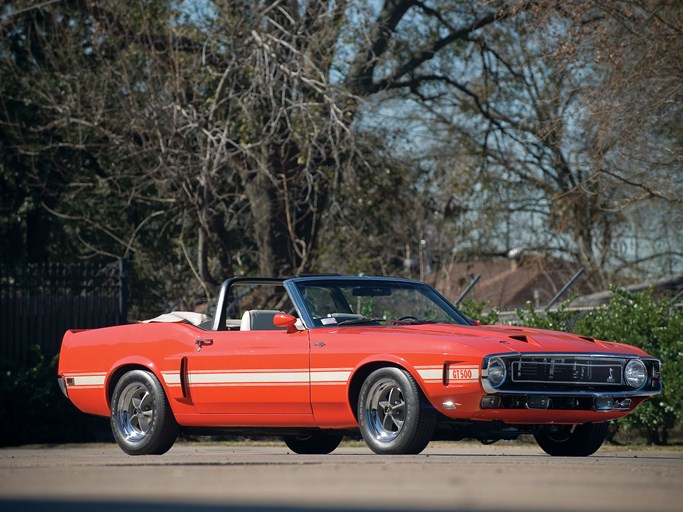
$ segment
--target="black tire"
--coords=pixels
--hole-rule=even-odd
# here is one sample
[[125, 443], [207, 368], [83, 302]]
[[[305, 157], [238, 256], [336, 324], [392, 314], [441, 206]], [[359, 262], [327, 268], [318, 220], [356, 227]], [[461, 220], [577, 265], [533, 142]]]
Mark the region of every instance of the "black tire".
[[343, 439], [343, 434], [335, 432], [315, 432], [315, 433], [298, 436], [284, 436], [283, 439], [289, 449], [298, 454], [329, 454], [337, 448]]
[[376, 370], [367, 377], [361, 388], [358, 404], [358, 419], [361, 435], [370, 449], [378, 454], [417, 454], [424, 450], [432, 438], [436, 422], [436, 415], [434, 409], [428, 402], [412, 376], [405, 370], [393, 367], [387, 367]]
[[171, 448], [177, 438], [178, 426], [169, 405], [163, 389], [155, 375], [147, 371], [139, 370], [133, 370], [124, 374], [117, 383], [111, 398], [111, 427], [116, 441], [121, 449], [129, 455], [163, 454]]
[[537, 444], [548, 454], [554, 456], [583, 457], [591, 455], [597, 451], [603, 443], [608, 432], [609, 426], [608, 422], [602, 423], [590, 423], [579, 425], [555, 425], [543, 426], [540, 431], [534, 434]]

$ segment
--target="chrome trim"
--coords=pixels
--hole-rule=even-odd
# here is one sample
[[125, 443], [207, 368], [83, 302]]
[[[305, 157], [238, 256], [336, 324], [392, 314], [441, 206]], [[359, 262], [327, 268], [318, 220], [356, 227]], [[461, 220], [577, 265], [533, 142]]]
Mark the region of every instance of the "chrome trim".
[[[589, 364], [573, 362], [552, 362], [530, 361], [524, 361], [516, 360], [511, 362], [511, 381], [517, 383], [531, 383], [585, 385], [590, 385], [623, 386], [625, 383], [624, 370], [629, 361], [626, 361], [622, 358], [614, 358], [614, 364]], [[599, 381], [577, 381], [545, 380], [515, 379], [515, 365], [520, 365], [525, 362], [536, 365], [567, 366], [580, 366], [590, 368], [609, 368], [615, 366], [619, 366], [620, 372], [618, 376], [613, 376], [619, 378], [619, 382]], [[572, 356], [579, 359], [582, 356]], [[590, 357], [585, 358], [590, 360]]]
[[[662, 383], [661, 379], [652, 378], [659, 383], [655, 389], [643, 391], [644, 386], [638, 389], [633, 389], [625, 391], [605, 392], [604, 390], [598, 391], [564, 391], [546, 390], [536, 391], [524, 389], [509, 390], [501, 389], [490, 384], [487, 377], [488, 373], [485, 368], [490, 360], [494, 358], [510, 361], [510, 366], [516, 361], [526, 358], [539, 358], [548, 357], [559, 358], [564, 357], [606, 360], [613, 360], [624, 359], [622, 369], [622, 386], [628, 385], [624, 382], [623, 369], [629, 360], [636, 359], [645, 362], [653, 362], [653, 372], [655, 367], [661, 368], [660, 360], [651, 356], [642, 356], [635, 354], [627, 354], [619, 353], [611, 354], [587, 352], [512, 352], [490, 354], [483, 358], [481, 381], [482, 387], [486, 393], [491, 394], [521, 395], [526, 394], [546, 394], [550, 396], [592, 396], [596, 394], [609, 394], [615, 396], [638, 397], [646, 397], [655, 395], [662, 391]], [[576, 384], [598, 386], [609, 385], [609, 383], [589, 382], [590, 383], [538, 381], [543, 384]]]
[[574, 391], [561, 391], [547, 390], [541, 391], [523, 390], [501, 390], [495, 389], [488, 394], [513, 395], [528, 395], [535, 394], [546, 395], [550, 397], [557, 396], [570, 396], [585, 397], [603, 395], [627, 397], [645, 397], [654, 395], [660, 393], [662, 388], [660, 383], [659, 389], [644, 392], [636, 390], [630, 391], [617, 391], [613, 392], [595, 391], [582, 391], [578, 390]]
[[60, 376], [58, 376], [57, 380], [60, 390], [61, 390], [65, 397], [69, 398], [66, 387], [64, 379]]
[[[629, 386], [636, 391], [641, 389], [647, 385], [649, 377], [647, 365], [639, 358], [633, 358], [626, 362], [623, 368], [623, 375], [624, 383]], [[626, 377], [626, 368], [631, 364], [635, 362], [639, 362], [642, 366], [644, 371], [645, 379], [642, 385], [635, 387], [631, 385]]]
[[643, 361], [659, 361], [656, 357], [650, 356], [641, 356], [637, 354], [619, 353], [581, 352], [511, 352], [495, 353], [487, 355], [484, 359], [490, 359], [495, 357], [499, 357], [507, 359], [518, 357], [561, 357], [565, 356], [570, 357], [609, 358], [616, 359], [620, 358], [639, 359]]
[[[486, 381], [492, 388], [496, 389], [505, 382], [508, 376], [507, 366], [504, 360], [500, 357], [491, 357], [486, 360], [486, 365], [482, 369], [482, 377], [486, 377]], [[489, 369], [492, 363], [497, 360], [502, 366], [504, 371], [502, 380], [496, 385], [489, 381]]]
[[291, 279], [287, 279], [282, 283], [289, 296], [305, 328], [309, 330], [315, 327], [314, 321], [307, 308], [305, 302], [299, 293], [299, 290], [297, 289], [295, 280]]

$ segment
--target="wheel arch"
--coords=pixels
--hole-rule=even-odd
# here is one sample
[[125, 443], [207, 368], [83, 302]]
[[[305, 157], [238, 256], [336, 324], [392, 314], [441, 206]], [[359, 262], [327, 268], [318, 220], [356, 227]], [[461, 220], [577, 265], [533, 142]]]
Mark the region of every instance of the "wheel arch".
[[140, 370], [152, 373], [157, 379], [168, 397], [168, 391], [163, 380], [160, 377], [155, 370], [153, 363], [149, 362], [144, 362], [133, 360], [131, 361], [123, 361], [114, 366], [114, 368], [109, 372], [109, 376], [107, 380], [105, 390], [107, 403], [107, 407], [111, 407], [111, 398], [118, 381], [127, 373], [134, 370]]
[[372, 372], [381, 368], [391, 367], [401, 369], [407, 371], [413, 378], [416, 382], [419, 390], [427, 401], [431, 403], [424, 390], [422, 379], [418, 372], [404, 360], [392, 357], [383, 357], [379, 359], [365, 361], [360, 364], [352, 374], [348, 387], [348, 403], [357, 422], [358, 416], [357, 410], [360, 392], [363, 383]]

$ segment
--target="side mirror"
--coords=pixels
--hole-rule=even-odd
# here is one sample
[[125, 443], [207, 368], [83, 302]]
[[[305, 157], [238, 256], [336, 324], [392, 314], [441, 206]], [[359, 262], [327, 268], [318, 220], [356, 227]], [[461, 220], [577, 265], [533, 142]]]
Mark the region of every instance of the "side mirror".
[[292, 333], [297, 332], [295, 325], [297, 320], [294, 316], [286, 314], [276, 314], [273, 319], [274, 326], [279, 327], [284, 327], [287, 329], [287, 333]]
[[481, 324], [482, 323], [478, 320], [472, 320], [473, 325], [476, 326], [480, 326]]

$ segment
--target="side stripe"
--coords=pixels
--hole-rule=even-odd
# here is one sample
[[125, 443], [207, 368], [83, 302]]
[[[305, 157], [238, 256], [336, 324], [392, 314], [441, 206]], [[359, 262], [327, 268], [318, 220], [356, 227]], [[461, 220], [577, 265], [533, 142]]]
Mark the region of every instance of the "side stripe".
[[99, 388], [103, 387], [106, 379], [106, 373], [99, 373], [97, 374], [65, 374], [64, 376], [67, 387], [74, 388]]
[[443, 382], [443, 373], [444, 369], [443, 366], [416, 366], [415, 368], [418, 373], [423, 380], [428, 383], [436, 383]]
[[189, 385], [199, 386], [218, 385], [222, 386], [237, 385], [298, 385], [317, 384], [346, 384], [351, 374], [351, 370], [344, 369], [342, 370], [315, 370], [311, 372], [307, 370], [279, 371], [261, 371], [241, 372], [235, 371], [225, 372], [191, 372], [188, 376]]
[[179, 372], [162, 372], [162, 376], [165, 382], [169, 386], [180, 386], [181, 383], [180, 374]]
[[232, 384], [257, 384], [280, 383], [284, 384], [305, 383], [309, 383], [309, 376], [307, 371], [296, 371], [294, 372], [270, 372], [236, 373], [190, 373], [188, 376], [188, 382], [193, 385]]

